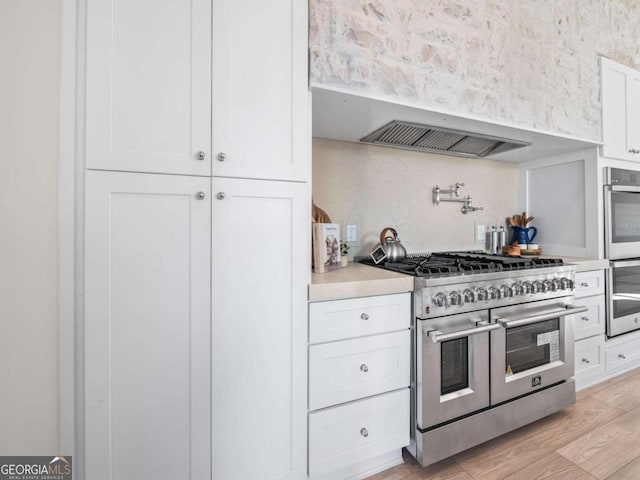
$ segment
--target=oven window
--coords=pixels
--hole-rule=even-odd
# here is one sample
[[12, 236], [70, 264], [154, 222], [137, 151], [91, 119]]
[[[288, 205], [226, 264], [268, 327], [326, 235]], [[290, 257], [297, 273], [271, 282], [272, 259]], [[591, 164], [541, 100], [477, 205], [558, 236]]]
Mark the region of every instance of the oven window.
[[636, 193], [616, 192], [612, 192], [611, 197], [611, 216], [612, 222], [611, 229], [612, 243], [635, 242], [640, 241], [640, 195]]
[[463, 337], [465, 338], [446, 341], [441, 343], [441, 395], [443, 395], [464, 389], [469, 387], [468, 337]]
[[612, 269], [613, 311], [613, 317], [617, 318], [629, 315], [640, 313], [640, 266], [632, 266], [630, 267], [620, 267]]
[[506, 355], [507, 375], [519, 373], [560, 359], [560, 342], [559, 319], [552, 319], [524, 326], [509, 328], [506, 333]]

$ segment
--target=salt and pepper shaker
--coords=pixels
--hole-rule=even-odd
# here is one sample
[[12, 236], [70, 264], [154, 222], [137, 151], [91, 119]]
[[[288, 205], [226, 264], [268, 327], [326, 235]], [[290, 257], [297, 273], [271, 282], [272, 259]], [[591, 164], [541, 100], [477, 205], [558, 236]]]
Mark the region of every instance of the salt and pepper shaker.
[[499, 230], [497, 233], [498, 238], [497, 239], [497, 247], [496, 249], [498, 254], [502, 253], [502, 248], [507, 245], [506, 240], [506, 232], [504, 228], [504, 226], [500, 226]]
[[494, 224], [487, 233], [486, 246], [487, 253], [492, 254], [496, 254], [497, 250], [498, 238], [498, 233]]

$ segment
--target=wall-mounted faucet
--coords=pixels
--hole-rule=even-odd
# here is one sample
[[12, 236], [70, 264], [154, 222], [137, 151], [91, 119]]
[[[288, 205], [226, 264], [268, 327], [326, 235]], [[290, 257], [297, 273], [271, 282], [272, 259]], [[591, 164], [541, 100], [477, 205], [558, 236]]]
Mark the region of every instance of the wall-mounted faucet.
[[[465, 186], [465, 183], [456, 182], [452, 188], [444, 190], [439, 188], [437, 185], [433, 188], [434, 204], [438, 205], [442, 202], [452, 202], [463, 203], [461, 210], [463, 214], [465, 214], [479, 210], [483, 210], [483, 207], [476, 207], [472, 205], [472, 197], [469, 195], [460, 200], [461, 187]], [[441, 198], [441, 194], [449, 194], [452, 198]]]

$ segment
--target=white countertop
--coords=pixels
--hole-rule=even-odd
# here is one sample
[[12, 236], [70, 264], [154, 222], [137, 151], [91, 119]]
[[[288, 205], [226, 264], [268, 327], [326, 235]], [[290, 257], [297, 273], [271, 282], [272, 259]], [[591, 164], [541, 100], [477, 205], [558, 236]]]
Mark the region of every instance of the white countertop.
[[557, 256], [551, 255], [543, 255], [544, 257], [549, 258], [559, 258], [563, 259], [564, 263], [570, 265], [576, 265], [576, 272], [599, 270], [608, 269], [609, 267], [609, 260], [603, 259], [582, 258], [578, 257]]
[[320, 274], [313, 273], [308, 295], [310, 302], [333, 300], [368, 296], [400, 293], [413, 291], [414, 283], [414, 276], [393, 272], [379, 268], [351, 262], [347, 267]]

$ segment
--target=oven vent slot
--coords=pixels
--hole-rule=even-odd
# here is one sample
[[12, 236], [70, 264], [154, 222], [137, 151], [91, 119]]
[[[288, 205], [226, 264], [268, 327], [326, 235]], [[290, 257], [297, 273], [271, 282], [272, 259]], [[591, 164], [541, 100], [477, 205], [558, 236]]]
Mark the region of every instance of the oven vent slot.
[[480, 158], [531, 145], [530, 143], [455, 130], [395, 120], [359, 140], [364, 143], [421, 151], [476, 158]]

